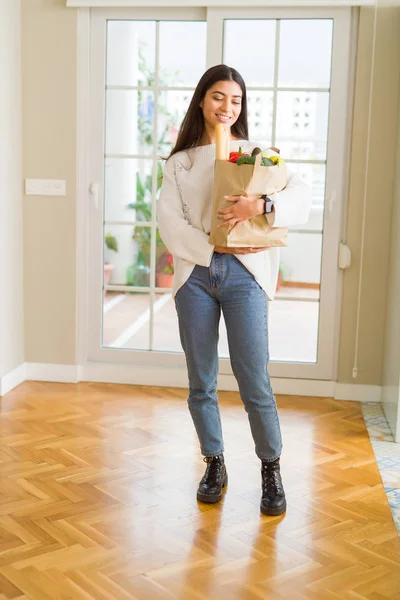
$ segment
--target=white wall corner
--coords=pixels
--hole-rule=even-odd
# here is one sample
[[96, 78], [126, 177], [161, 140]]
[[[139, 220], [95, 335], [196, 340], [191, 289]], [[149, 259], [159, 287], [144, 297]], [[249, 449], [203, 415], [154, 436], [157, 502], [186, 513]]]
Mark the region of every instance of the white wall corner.
[[0, 397], [3, 396], [15, 388], [26, 380], [26, 363], [22, 363], [22, 364], [15, 368], [11, 371], [0, 377]]
[[393, 435], [395, 441], [400, 443], [400, 380], [398, 385], [383, 385], [382, 388], [381, 401], [383, 410]]

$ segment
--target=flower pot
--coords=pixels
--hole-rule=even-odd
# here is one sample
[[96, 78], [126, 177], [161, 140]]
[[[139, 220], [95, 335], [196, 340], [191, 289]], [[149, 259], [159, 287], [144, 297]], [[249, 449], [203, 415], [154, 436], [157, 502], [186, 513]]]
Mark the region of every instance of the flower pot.
[[164, 288], [172, 288], [173, 280], [173, 274], [157, 273], [156, 278], [156, 283], [157, 287]]

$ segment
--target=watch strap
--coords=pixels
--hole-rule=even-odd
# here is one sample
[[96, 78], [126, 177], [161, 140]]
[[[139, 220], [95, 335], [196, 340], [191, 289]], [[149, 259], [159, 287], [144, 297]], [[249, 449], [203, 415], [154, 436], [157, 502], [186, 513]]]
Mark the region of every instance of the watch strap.
[[272, 212], [274, 203], [274, 200], [270, 198], [266, 195], [265, 194], [260, 197], [264, 200], [264, 214], [268, 214]]

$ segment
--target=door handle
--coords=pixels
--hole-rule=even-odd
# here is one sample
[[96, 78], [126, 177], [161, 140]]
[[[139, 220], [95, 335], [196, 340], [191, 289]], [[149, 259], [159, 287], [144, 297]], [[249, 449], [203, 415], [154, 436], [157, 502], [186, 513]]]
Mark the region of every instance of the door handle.
[[92, 182], [89, 187], [90, 194], [92, 195], [94, 203], [95, 209], [98, 210], [99, 206], [99, 188], [98, 183], [94, 182]]

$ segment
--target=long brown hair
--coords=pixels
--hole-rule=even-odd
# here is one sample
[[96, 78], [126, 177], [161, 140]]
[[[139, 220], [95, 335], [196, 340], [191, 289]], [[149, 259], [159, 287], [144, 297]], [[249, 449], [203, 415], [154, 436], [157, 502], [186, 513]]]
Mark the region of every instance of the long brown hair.
[[247, 99], [245, 82], [240, 74], [235, 69], [224, 64], [220, 64], [210, 68], [202, 76], [197, 85], [188, 109], [180, 127], [177, 139], [175, 145], [166, 160], [179, 151], [191, 148], [198, 146], [204, 131], [204, 121], [203, 112], [200, 104], [208, 90], [218, 81], [234, 81], [238, 83], [242, 91], [242, 103], [240, 115], [235, 123], [231, 128], [231, 132], [235, 138], [248, 140]]

